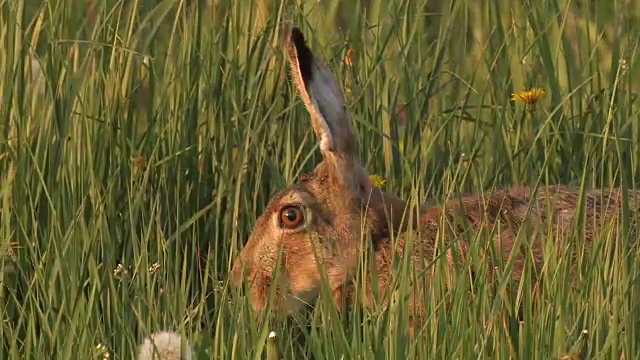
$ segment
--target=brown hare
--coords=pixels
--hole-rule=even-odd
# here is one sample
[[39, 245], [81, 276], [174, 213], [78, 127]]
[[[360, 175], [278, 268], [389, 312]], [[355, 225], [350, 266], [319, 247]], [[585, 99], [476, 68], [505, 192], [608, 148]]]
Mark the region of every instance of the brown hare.
[[[423, 205], [421, 209], [413, 209], [404, 201], [373, 186], [369, 176], [355, 155], [356, 135], [339, 85], [329, 69], [315, 58], [298, 27], [287, 31], [285, 44], [293, 80], [310, 115], [313, 129], [319, 140], [323, 160], [312, 173], [304, 176], [295, 184], [273, 196], [264, 212], [257, 220], [248, 241], [233, 265], [230, 282], [237, 287], [247, 280], [250, 305], [258, 312], [265, 310], [270, 287], [275, 286], [274, 310], [286, 312], [298, 311], [317, 300], [324, 276], [328, 279], [336, 304], [340, 306], [348, 295], [363, 253], [373, 249], [380, 291], [390, 282], [393, 254], [402, 255], [409, 232], [414, 239], [410, 257], [415, 265], [427, 267], [436, 256], [442, 255], [450, 266], [461, 263], [468, 254], [469, 241], [463, 232], [501, 226], [494, 234], [491, 246], [507, 259], [516, 243], [517, 233], [525, 224], [540, 225], [558, 239], [568, 239], [581, 197], [581, 191], [561, 184], [535, 189], [524, 186], [495, 190], [486, 195], [460, 195], [441, 207]], [[606, 221], [613, 221], [619, 216], [623, 197], [628, 196], [630, 208], [638, 210], [640, 195], [630, 190], [627, 195], [620, 189], [600, 190], [587, 190], [582, 196], [584, 203], [583, 237], [586, 249]], [[543, 244], [534, 242], [527, 251], [535, 265], [542, 266]], [[523, 256], [516, 254], [511, 272], [514, 281], [519, 281], [523, 271]], [[366, 306], [373, 305], [372, 293], [369, 288], [363, 296]], [[443, 219], [454, 223], [462, 219], [466, 225], [443, 226]], [[419, 298], [413, 307], [417, 316], [421, 315]], [[273, 275], [277, 265], [281, 265], [277, 280]], [[560, 252], [566, 246], [558, 243], [554, 245]], [[486, 268], [495, 269], [499, 264], [492, 264]], [[577, 246], [575, 252], [584, 250]]]

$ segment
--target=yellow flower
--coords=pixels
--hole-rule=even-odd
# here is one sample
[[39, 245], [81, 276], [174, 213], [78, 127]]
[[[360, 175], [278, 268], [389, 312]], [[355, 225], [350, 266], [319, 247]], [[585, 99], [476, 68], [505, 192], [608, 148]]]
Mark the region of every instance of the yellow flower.
[[529, 90], [519, 92], [512, 94], [512, 100], [514, 101], [523, 103], [527, 105], [531, 106], [538, 102], [542, 98], [546, 95], [545, 89], [539, 88], [534, 88]]
[[371, 174], [370, 179], [374, 187], [376, 187], [380, 188], [384, 187], [386, 183], [386, 179], [384, 179], [384, 177], [376, 175], [372, 175]]

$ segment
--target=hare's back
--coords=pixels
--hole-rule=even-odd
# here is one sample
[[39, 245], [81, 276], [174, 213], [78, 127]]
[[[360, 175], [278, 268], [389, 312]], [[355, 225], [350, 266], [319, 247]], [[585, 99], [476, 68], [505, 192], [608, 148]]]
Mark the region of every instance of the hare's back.
[[464, 217], [472, 226], [479, 227], [493, 226], [498, 223], [504, 223], [513, 229], [521, 227], [525, 223], [535, 226], [541, 225], [545, 228], [563, 232], [576, 225], [576, 220], [581, 219], [589, 235], [609, 224], [615, 225], [615, 221], [621, 217], [623, 206], [626, 201], [632, 220], [640, 214], [640, 192], [635, 190], [623, 190], [619, 188], [591, 189], [584, 190], [564, 185], [541, 186], [537, 189], [525, 186], [517, 186], [495, 190], [489, 193], [458, 195], [451, 199], [442, 207], [432, 207], [426, 211], [422, 218], [423, 223], [433, 223], [441, 214], [445, 213], [449, 216]]
[[532, 220], [548, 225], [548, 220], [552, 221], [552, 228], [557, 231], [565, 232], [576, 225], [579, 220], [589, 235], [599, 231], [608, 226], [617, 226], [616, 221], [620, 220], [625, 200], [633, 223], [640, 212], [640, 192], [635, 190], [624, 190], [620, 188], [589, 189], [583, 190], [578, 188], [561, 185], [556, 185], [539, 188], [535, 193], [529, 188], [512, 188], [507, 191], [507, 196], [511, 199], [510, 203], [514, 205], [507, 209], [513, 216], [521, 221]]

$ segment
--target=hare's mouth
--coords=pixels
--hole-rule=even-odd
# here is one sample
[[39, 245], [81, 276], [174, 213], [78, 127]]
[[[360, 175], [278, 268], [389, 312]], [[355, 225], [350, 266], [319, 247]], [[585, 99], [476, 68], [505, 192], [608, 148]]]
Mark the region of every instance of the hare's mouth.
[[249, 290], [250, 304], [255, 312], [260, 313], [267, 311], [274, 311], [278, 313], [291, 314], [306, 311], [314, 307], [317, 294], [310, 291], [296, 292], [287, 287], [283, 284], [276, 284], [267, 280], [267, 284], [263, 283], [259, 285], [255, 284]]

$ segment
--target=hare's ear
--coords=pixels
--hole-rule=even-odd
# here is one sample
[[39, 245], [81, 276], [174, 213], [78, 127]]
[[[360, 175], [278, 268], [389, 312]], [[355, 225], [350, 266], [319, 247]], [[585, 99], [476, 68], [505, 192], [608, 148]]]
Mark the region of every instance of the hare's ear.
[[325, 159], [330, 160], [336, 157], [346, 160], [352, 158], [356, 140], [354, 132], [339, 84], [329, 69], [323, 64], [317, 61], [306, 43], [303, 35], [298, 28], [294, 27], [287, 33], [286, 46], [293, 80], [303, 101], [311, 116], [312, 126], [320, 142], [320, 148]]
[[285, 43], [293, 80], [302, 99], [311, 116], [312, 126], [320, 142], [320, 149], [333, 179], [357, 197], [366, 199], [371, 191], [372, 185], [367, 173], [355, 157], [356, 137], [339, 83], [329, 69], [323, 64], [317, 61], [309, 48], [301, 31], [294, 26], [288, 31]]

